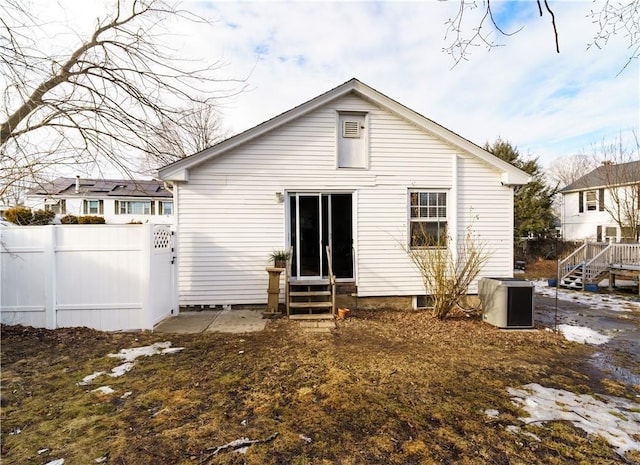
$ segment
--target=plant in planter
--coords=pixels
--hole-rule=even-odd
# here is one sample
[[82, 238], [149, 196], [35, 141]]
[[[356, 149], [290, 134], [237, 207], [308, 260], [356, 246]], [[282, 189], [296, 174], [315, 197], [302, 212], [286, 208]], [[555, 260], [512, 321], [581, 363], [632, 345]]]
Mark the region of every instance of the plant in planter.
[[271, 253], [270, 257], [273, 262], [275, 268], [285, 268], [287, 260], [290, 258], [290, 250], [280, 249], [279, 250], [275, 250]]

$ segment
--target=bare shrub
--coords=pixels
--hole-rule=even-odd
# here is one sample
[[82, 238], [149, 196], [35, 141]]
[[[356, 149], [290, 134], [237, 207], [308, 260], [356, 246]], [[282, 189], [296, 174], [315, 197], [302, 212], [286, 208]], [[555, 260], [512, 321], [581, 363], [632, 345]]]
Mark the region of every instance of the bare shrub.
[[485, 251], [484, 244], [468, 229], [464, 237], [459, 239], [455, 245], [451, 236], [447, 235], [443, 238], [435, 239], [423, 229], [418, 228], [417, 233], [423, 235], [418, 243], [426, 245], [418, 247], [403, 247], [420, 273], [423, 281], [426, 293], [430, 298], [433, 305], [432, 310], [433, 316], [439, 319], [445, 319], [467, 293], [469, 286], [478, 275], [489, 256]]

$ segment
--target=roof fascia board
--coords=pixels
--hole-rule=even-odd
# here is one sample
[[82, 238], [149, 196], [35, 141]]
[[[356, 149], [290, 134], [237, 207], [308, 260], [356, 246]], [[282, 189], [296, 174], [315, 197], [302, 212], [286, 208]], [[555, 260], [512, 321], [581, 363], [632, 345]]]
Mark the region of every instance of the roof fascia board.
[[350, 85], [352, 81], [346, 83], [284, 113], [228, 139], [204, 151], [181, 160], [158, 170], [158, 177], [163, 180], [176, 181], [188, 181], [188, 169], [231, 150], [286, 124], [291, 121], [315, 110], [333, 100], [352, 91]]
[[195, 154], [158, 170], [158, 178], [167, 181], [188, 181], [188, 170], [195, 166], [241, 145], [289, 122], [299, 117], [311, 112], [335, 99], [352, 92], [390, 111], [435, 135], [441, 139], [477, 157], [500, 172], [502, 185], [522, 185], [530, 182], [530, 176], [512, 165], [496, 157], [478, 146], [370, 87], [356, 79], [351, 80], [321, 95], [255, 127], [230, 138], [202, 152]]
[[452, 145], [460, 148], [479, 158], [488, 164], [501, 172], [501, 183], [507, 185], [523, 185], [528, 183], [531, 179], [528, 174], [505, 161], [495, 156], [464, 138], [438, 124], [388, 97], [357, 81], [358, 87], [357, 91], [364, 97], [387, 108], [403, 118], [430, 132], [436, 136]]
[[640, 180], [636, 181], [632, 181], [620, 183], [612, 184], [601, 184], [578, 187], [570, 189], [565, 188], [560, 190], [560, 193], [565, 194], [573, 193], [583, 191], [587, 191], [599, 189], [606, 189], [627, 187], [631, 187], [635, 186], [640, 185]]

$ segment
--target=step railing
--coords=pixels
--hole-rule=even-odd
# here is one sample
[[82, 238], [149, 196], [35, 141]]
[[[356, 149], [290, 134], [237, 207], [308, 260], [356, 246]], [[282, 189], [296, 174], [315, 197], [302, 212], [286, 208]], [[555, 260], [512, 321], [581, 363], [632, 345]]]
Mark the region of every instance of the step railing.
[[610, 263], [610, 249], [611, 245], [607, 245], [596, 255], [590, 260], [585, 263], [583, 271], [583, 288], [585, 283], [591, 283], [599, 276], [608, 271]]
[[565, 279], [585, 262], [588, 245], [586, 242], [568, 256], [558, 262], [558, 268], [557, 272], [558, 278], [558, 283], [562, 283], [564, 279]]
[[289, 247], [288, 252], [288, 258], [286, 262], [285, 277], [285, 304], [287, 316], [291, 315], [290, 314], [290, 293], [291, 271], [291, 265], [293, 254], [293, 247]]
[[332, 269], [332, 259], [330, 246], [326, 246], [326, 252], [328, 267], [328, 275], [331, 294], [331, 312], [334, 316], [336, 313], [336, 279]]
[[[583, 278], [582, 283], [594, 278], [599, 274], [607, 270], [602, 270], [600, 261], [594, 261], [596, 257], [601, 258], [601, 253], [609, 247], [609, 243], [590, 243], [585, 241], [581, 246], [568, 256], [558, 262], [558, 282], [561, 283], [566, 279], [570, 277], [574, 272], [582, 267]], [[594, 260], [593, 271], [588, 271], [587, 266]], [[605, 258], [609, 256], [605, 253]]]

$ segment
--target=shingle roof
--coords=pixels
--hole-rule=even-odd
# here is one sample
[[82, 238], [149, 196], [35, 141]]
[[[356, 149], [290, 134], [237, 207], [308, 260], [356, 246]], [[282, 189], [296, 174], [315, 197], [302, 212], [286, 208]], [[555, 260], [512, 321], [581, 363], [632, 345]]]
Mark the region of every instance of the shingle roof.
[[560, 192], [566, 192], [575, 191], [592, 188], [606, 187], [612, 185], [623, 185], [636, 183], [640, 182], [640, 160], [626, 163], [602, 165], [578, 179], [572, 183], [560, 190]]
[[32, 189], [29, 191], [29, 195], [38, 195], [56, 197], [85, 197], [89, 196], [102, 197], [121, 197], [172, 198], [172, 193], [166, 190], [162, 181], [152, 180], [125, 180], [119, 179], [115, 180], [93, 179], [80, 178], [78, 192], [76, 192], [76, 178], [59, 177], [52, 181]]

